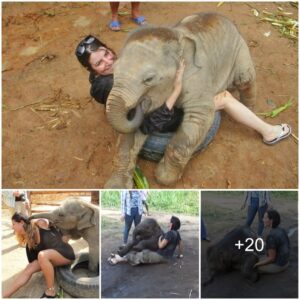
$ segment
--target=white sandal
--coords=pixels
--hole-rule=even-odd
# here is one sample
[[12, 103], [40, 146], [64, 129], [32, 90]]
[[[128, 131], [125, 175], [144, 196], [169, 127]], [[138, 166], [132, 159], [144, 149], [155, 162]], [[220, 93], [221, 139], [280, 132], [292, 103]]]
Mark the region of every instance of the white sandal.
[[[281, 131], [277, 137], [270, 141], [264, 140], [262, 141], [266, 144], [269, 145], [273, 145], [286, 138], [292, 133], [292, 131], [291, 127], [287, 124], [279, 124], [276, 126], [281, 126], [282, 131]], [[285, 127], [287, 127], [287, 131], [285, 131]]]

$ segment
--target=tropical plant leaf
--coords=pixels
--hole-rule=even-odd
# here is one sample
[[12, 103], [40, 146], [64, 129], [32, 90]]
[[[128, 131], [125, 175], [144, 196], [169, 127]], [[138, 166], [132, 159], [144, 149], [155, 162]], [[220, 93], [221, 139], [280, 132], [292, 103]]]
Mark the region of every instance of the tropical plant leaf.
[[266, 117], [270, 117], [273, 118], [277, 116], [282, 112], [289, 108], [292, 104], [292, 100], [290, 98], [287, 103], [269, 112], [259, 113], [258, 114], [258, 115], [262, 115]]

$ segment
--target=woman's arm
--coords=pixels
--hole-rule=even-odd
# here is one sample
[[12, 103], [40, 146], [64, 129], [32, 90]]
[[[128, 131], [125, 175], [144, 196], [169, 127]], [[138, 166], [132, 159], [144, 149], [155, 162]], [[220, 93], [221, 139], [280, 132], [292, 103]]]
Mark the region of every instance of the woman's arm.
[[162, 249], [166, 247], [168, 243], [168, 240], [163, 238], [163, 236], [160, 236], [158, 241], [158, 245], [159, 249]]
[[69, 239], [70, 241], [71, 236], [69, 235], [63, 235], [62, 238], [63, 242], [68, 243]]
[[29, 222], [31, 222], [31, 224], [35, 224], [44, 229], [48, 229], [49, 227], [49, 220], [47, 219], [33, 219]]
[[168, 99], [167, 98], [166, 105], [170, 111], [171, 110], [176, 102], [176, 101], [180, 94], [182, 90], [182, 80], [185, 67], [184, 61], [183, 58], [180, 62], [179, 69], [177, 70], [174, 84], [174, 88], [172, 93]]
[[276, 251], [275, 249], [269, 249], [267, 253], [267, 258], [264, 259], [260, 261], [254, 265], [254, 268], [260, 266], [273, 263], [275, 261], [277, 252]]

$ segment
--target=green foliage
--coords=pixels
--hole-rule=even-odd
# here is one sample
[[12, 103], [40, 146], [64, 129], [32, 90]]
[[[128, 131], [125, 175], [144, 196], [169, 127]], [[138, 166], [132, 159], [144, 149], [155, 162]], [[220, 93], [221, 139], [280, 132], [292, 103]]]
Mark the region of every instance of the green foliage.
[[[149, 206], [150, 213], [155, 211], [160, 212], [179, 213], [189, 215], [198, 215], [199, 207], [199, 191], [150, 191], [148, 195], [147, 202]], [[120, 191], [105, 191], [101, 193], [101, 206], [104, 208], [115, 208], [120, 209]]]
[[64, 298], [64, 292], [62, 288], [63, 287], [59, 287], [59, 289], [57, 293], [57, 298]]
[[271, 201], [272, 199], [272, 198], [276, 198], [284, 200], [293, 200], [298, 201], [298, 192], [296, 191], [271, 191]]
[[136, 188], [139, 189], [149, 189], [149, 184], [146, 177], [144, 175], [141, 170], [138, 166], [136, 166], [134, 172], [133, 180]]
[[175, 213], [179, 213], [189, 215], [198, 215], [199, 209], [199, 193], [196, 191], [150, 191], [148, 198], [148, 202], [150, 207], [150, 211], [166, 212]]
[[120, 191], [102, 191], [101, 194], [101, 207], [104, 208], [120, 208]]

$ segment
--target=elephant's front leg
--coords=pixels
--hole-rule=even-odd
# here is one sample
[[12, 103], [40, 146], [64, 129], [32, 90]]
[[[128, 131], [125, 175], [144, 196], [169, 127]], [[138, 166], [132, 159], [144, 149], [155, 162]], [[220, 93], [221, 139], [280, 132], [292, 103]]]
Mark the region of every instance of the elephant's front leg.
[[[91, 246], [89, 243], [89, 270], [93, 272], [97, 272], [99, 269], [99, 242], [98, 240], [98, 244], [94, 243], [94, 239], [91, 244]], [[95, 246], [96, 245], [98, 246]]]
[[133, 187], [133, 175], [135, 167], [138, 154], [144, 143], [148, 135], [145, 135], [138, 130], [137, 132], [128, 134], [120, 134], [118, 138], [117, 145], [117, 152], [113, 160], [113, 169], [112, 174], [109, 180], [105, 184], [104, 188], [125, 188], [129, 189]]
[[163, 158], [158, 165], [156, 172], [156, 177], [158, 182], [165, 185], [170, 185], [176, 183], [181, 177], [186, 165], [192, 156], [197, 146], [202, 143], [213, 121], [214, 111], [213, 100], [209, 105], [203, 105], [200, 107], [184, 108], [184, 119], [179, 129], [171, 140], [167, 147]]

